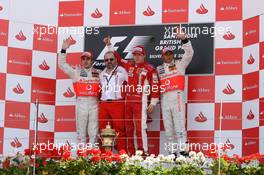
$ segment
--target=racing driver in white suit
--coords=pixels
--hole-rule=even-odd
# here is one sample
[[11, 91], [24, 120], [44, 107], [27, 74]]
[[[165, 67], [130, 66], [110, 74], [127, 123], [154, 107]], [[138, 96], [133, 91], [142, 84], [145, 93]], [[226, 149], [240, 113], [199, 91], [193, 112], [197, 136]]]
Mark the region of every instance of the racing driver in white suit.
[[58, 62], [59, 68], [65, 72], [73, 81], [73, 85], [75, 93], [77, 98], [76, 105], [76, 122], [78, 141], [79, 143], [86, 144], [87, 140], [87, 132], [89, 137], [89, 144], [95, 148], [96, 140], [98, 132], [98, 98], [100, 90], [100, 86], [99, 75], [100, 71], [92, 67], [93, 59], [93, 54], [89, 51], [85, 52], [81, 55], [80, 62], [81, 66], [76, 68], [71, 67], [66, 61], [66, 49], [70, 47], [70, 38], [63, 41], [61, 52], [58, 56]]
[[191, 43], [186, 37], [185, 33], [179, 32], [179, 28], [176, 28], [176, 37], [181, 40], [182, 44], [182, 48], [184, 51], [182, 58], [178, 60], [174, 60], [174, 54], [171, 48], [167, 47], [162, 50], [162, 54], [163, 64], [157, 67], [157, 70], [163, 91], [161, 91], [161, 107], [166, 136], [167, 138], [168, 144], [166, 149], [168, 149], [169, 153], [182, 154], [186, 154], [188, 149], [186, 144], [187, 140], [187, 135], [185, 127], [186, 120], [185, 119], [185, 105], [184, 98], [185, 76], [185, 71], [187, 67], [191, 61], [194, 53]]

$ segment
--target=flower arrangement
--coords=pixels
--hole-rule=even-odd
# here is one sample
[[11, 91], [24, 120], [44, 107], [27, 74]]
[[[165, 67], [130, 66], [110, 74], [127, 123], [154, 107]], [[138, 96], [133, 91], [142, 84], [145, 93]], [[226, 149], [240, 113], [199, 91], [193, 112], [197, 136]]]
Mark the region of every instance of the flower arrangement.
[[39, 148], [26, 149], [23, 154], [18, 152], [15, 156], [10, 156], [3, 159], [1, 163], [0, 174], [5, 175], [26, 175], [32, 174], [35, 167], [36, 171], [36, 174], [45, 175], [95, 175], [159, 175], [195, 175], [218, 174], [219, 168], [222, 175], [232, 175], [241, 174], [246, 175], [257, 174], [259, 175], [264, 174], [264, 165], [258, 160], [264, 158], [264, 155], [256, 154], [244, 157], [239, 157], [237, 154], [230, 158], [221, 148], [221, 153], [217, 148], [210, 150], [208, 156], [206, 156], [201, 152], [197, 153], [193, 151], [189, 152], [189, 156], [184, 157], [184, 156], [175, 157], [175, 155], [167, 155], [169, 156], [160, 155], [156, 156], [152, 154], [152, 155], [143, 158], [143, 151], [137, 151], [135, 155], [129, 157], [123, 149], [118, 154], [114, 154], [110, 151], [102, 151], [99, 149], [80, 149], [76, 151], [77, 156], [72, 156], [71, 148], [68, 146], [64, 146], [59, 148], [47, 149], [41, 152]]

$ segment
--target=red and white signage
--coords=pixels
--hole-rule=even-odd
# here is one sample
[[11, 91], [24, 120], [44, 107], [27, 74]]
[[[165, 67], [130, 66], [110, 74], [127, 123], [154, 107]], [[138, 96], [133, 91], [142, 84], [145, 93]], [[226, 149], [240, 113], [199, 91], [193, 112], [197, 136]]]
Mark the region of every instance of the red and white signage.
[[135, 20], [136, 16], [135, 12], [136, 8], [136, 0], [129, 0], [125, 3], [121, 0], [112, 0], [110, 4], [110, 19], [109, 21], [110, 25], [122, 25], [135, 24]]

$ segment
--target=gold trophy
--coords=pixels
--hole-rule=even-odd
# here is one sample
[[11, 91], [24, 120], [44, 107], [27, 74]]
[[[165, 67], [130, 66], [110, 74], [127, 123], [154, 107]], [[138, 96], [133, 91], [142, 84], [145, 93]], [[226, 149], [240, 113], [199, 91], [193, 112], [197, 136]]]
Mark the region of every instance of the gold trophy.
[[111, 151], [112, 149], [112, 147], [114, 147], [116, 143], [115, 142], [116, 139], [119, 134], [120, 133], [117, 133], [113, 128], [112, 130], [110, 123], [109, 125], [109, 121], [105, 129], [102, 129], [101, 133], [99, 137], [100, 137], [102, 143], [102, 147], [107, 151]]

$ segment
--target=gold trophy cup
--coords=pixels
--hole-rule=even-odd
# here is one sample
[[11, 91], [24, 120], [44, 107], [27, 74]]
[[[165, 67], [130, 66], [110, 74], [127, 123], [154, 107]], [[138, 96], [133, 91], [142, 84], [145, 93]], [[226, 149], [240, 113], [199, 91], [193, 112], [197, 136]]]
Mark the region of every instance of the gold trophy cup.
[[110, 123], [109, 125], [109, 121], [105, 129], [102, 129], [101, 134], [99, 136], [101, 140], [102, 144], [102, 147], [107, 151], [111, 151], [112, 149], [116, 144], [115, 139], [116, 141], [116, 139], [119, 134], [120, 133], [117, 133], [113, 128], [112, 130]]

